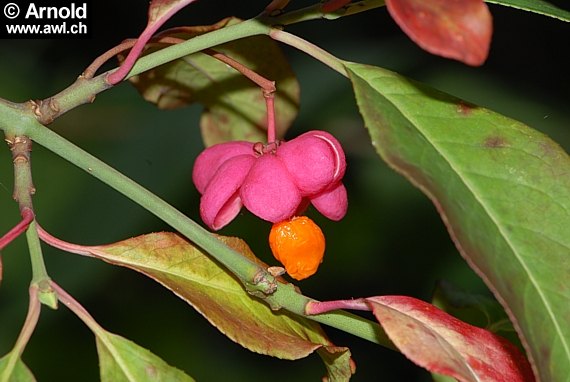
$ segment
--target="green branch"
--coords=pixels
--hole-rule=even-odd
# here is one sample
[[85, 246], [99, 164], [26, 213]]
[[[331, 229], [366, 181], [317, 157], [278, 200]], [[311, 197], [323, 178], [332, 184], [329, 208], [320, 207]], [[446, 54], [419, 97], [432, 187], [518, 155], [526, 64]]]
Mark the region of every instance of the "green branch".
[[[225, 245], [209, 232], [161, 199], [130, 179], [42, 125], [38, 120], [48, 123], [62, 114], [82, 104], [93, 101], [96, 95], [110, 87], [104, 80], [108, 72], [91, 79], [81, 77], [72, 85], [58, 94], [38, 103], [31, 102], [25, 107], [0, 101], [0, 128], [12, 134], [26, 136], [64, 158], [118, 191], [160, 218], [208, 253], [243, 281], [251, 292], [261, 292], [272, 306], [283, 308], [299, 315], [305, 315], [304, 308], [309, 299], [287, 286], [275, 287], [274, 278], [265, 270]], [[314, 6], [297, 11], [294, 18], [287, 13], [275, 18], [254, 19], [198, 36], [185, 42], [162, 49], [139, 59], [127, 78], [193, 53], [224, 43], [246, 37], [265, 34], [299, 49], [321, 61], [340, 73], [345, 74], [341, 61], [317, 47], [297, 37], [275, 29], [270, 25], [283, 25], [323, 16]], [[378, 324], [344, 312], [335, 312], [316, 316], [308, 316], [312, 319], [387, 347], [393, 347]], [[350, 5], [336, 12], [326, 15], [332, 18], [354, 13], [383, 5], [383, 1], [365, 0]], [[37, 252], [39, 244], [35, 225], [30, 227], [30, 249]], [[306, 11], [307, 18], [296, 17]]]
[[[296, 314], [305, 316], [304, 307], [310, 299], [302, 295], [288, 287], [274, 282], [274, 278], [267, 271], [224, 244], [208, 231], [161, 199], [135, 182], [40, 124], [36, 122], [27, 127], [26, 133], [31, 139], [59, 155], [110, 186], [149, 211], [167, 223], [196, 245], [203, 249], [243, 281], [251, 292], [260, 292], [263, 296], [272, 306], [286, 309]], [[337, 312], [314, 316], [307, 316], [312, 319], [387, 347], [393, 346], [382, 332], [378, 324], [344, 312]]]
[[320, 61], [343, 76], [348, 78], [348, 73], [342, 61], [333, 55], [321, 48], [293, 34], [277, 29], [272, 29], [269, 34], [271, 38], [296, 48], [301, 51], [310, 55], [314, 58]]
[[204, 249], [225, 266], [230, 269], [241, 279], [255, 285], [254, 279], [259, 278], [259, 274], [265, 272], [262, 268], [237, 253], [218, 240], [208, 231], [157, 196], [124, 175], [37, 122], [29, 125], [26, 131], [27, 135], [36, 142], [52, 151], [118, 191], [132, 200], [167, 223], [198, 246]]
[[[225, 43], [247, 37], [258, 35], [270, 35], [274, 33], [277, 38], [270, 36], [284, 43], [292, 45], [337, 71], [344, 69], [334, 63], [329, 56], [321, 49], [299, 38], [289, 34], [279, 35], [280, 27], [304, 21], [324, 18], [331, 19], [352, 15], [372, 9], [384, 6], [384, 0], [362, 0], [348, 5], [332, 13], [323, 13], [320, 4], [285, 13], [276, 17], [263, 16], [219, 29], [194, 37], [184, 42], [170, 46], [140, 58], [129, 73], [126, 79], [180, 58]], [[42, 101], [30, 101], [29, 106], [35, 115], [42, 124], [48, 124], [64, 113], [81, 105], [93, 102], [98, 94], [112, 87], [105, 80], [108, 74], [118, 69], [114, 69], [90, 79], [81, 76], [70, 86], [59, 93]]]
[[[140, 58], [129, 73], [126, 79], [180, 58], [224, 43], [251, 36], [263, 34], [268, 34], [271, 28], [257, 20], [249, 20], [237, 24], [216, 30], [192, 38], [184, 42], [170, 46]], [[108, 74], [118, 69], [114, 69], [91, 79], [80, 76], [76, 82], [61, 92], [39, 103], [31, 104], [39, 121], [45, 124], [51, 123], [55, 118], [76, 107], [94, 100], [96, 95], [112, 87], [105, 80]]]
[[[33, 184], [31, 168], [31, 161], [32, 141], [27, 135], [18, 135], [6, 134], [6, 140], [12, 153], [14, 172], [14, 198], [18, 202], [22, 216], [30, 214], [34, 215], [32, 196], [35, 192], [35, 188]], [[26, 234], [29, 250], [33, 275], [31, 285], [38, 287], [39, 292], [38, 297], [41, 302], [55, 309], [57, 306], [57, 298], [49, 285], [50, 278], [47, 273], [44, 261], [40, 242], [36, 228], [35, 220], [32, 220], [27, 229]]]

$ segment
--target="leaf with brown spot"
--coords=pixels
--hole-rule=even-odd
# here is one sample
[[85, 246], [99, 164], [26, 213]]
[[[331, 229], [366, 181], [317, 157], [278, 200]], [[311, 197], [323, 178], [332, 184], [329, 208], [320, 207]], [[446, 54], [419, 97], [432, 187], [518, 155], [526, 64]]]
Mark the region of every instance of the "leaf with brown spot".
[[[141, 74], [130, 79], [145, 99], [163, 109], [174, 109], [194, 103], [201, 103], [205, 108], [200, 121], [200, 125], [206, 146], [231, 140], [266, 141], [266, 113], [265, 100], [260, 88], [233, 68], [204, 53], [196, 53], [171, 62]], [[278, 45], [267, 36], [253, 36], [216, 46], [215, 50], [228, 56], [268, 79], [276, 82], [277, 91], [275, 97], [277, 137], [281, 139], [297, 115], [299, 104], [299, 86], [294, 74]], [[213, 25], [205, 26], [175, 28], [160, 34], [185, 40], [192, 37], [241, 22], [234, 18], [227, 18]], [[146, 53], [154, 51], [150, 48]]]
[[407, 35], [422, 48], [431, 53], [445, 57], [455, 59], [470, 65], [477, 66], [483, 64], [488, 55], [492, 33], [492, 16], [483, 0], [386, 0], [386, 6], [392, 17]]
[[384, 69], [359, 64], [347, 63], [359, 108], [377, 151], [386, 162], [424, 192], [434, 203], [460, 253], [485, 282], [508, 313], [541, 379], [545, 381], [566, 380], [570, 372], [570, 282], [570, 194], [570, 158], [564, 150], [545, 135], [518, 122], [483, 108], [471, 108], [469, 113], [462, 112], [462, 101]]

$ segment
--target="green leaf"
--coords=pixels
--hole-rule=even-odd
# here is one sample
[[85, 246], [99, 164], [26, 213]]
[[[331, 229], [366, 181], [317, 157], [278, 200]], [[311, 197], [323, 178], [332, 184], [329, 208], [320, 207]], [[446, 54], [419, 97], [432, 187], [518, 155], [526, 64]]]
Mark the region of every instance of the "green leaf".
[[346, 63], [354, 88], [358, 105], [377, 151], [385, 161], [423, 191], [435, 204], [461, 254], [481, 276], [510, 314], [543, 381], [564, 381], [570, 374], [570, 283], [570, 179], [570, 159], [561, 147], [544, 135], [520, 123], [485, 109], [479, 108], [383, 69], [352, 63]]
[[432, 373], [432, 378], [434, 382], [454, 382], [458, 381], [454, 378], [443, 375]]
[[[140, 272], [156, 280], [193, 306], [224, 334], [234, 341], [252, 351], [280, 358], [293, 360], [305, 357], [317, 349], [332, 346], [319, 325], [312, 321], [286, 313], [274, 312], [263, 302], [247, 293], [239, 280], [214, 261], [181, 237], [172, 233], [153, 233], [105, 246], [89, 247], [92, 254], [110, 263], [127, 267]], [[219, 237], [226, 244], [251, 259], [266, 267], [266, 265], [257, 260], [247, 245], [239, 238]], [[346, 358], [336, 363], [336, 369], [343, 361], [346, 368], [351, 368]], [[279, 287], [294, 287], [291, 285], [282, 285]], [[334, 347], [329, 351], [334, 352]]]
[[485, 0], [486, 2], [491, 3], [507, 6], [527, 11], [536, 13], [558, 19], [563, 21], [570, 22], [570, 12], [563, 9], [557, 7], [545, 1], [541, 0]]
[[96, 340], [99, 357], [101, 382], [145, 382], [168, 381], [187, 382], [194, 381], [193, 379], [180, 370], [171, 366], [155, 355], [131, 341], [120, 336], [105, 331], [101, 329], [96, 332]]
[[11, 353], [9, 353], [0, 359], [0, 382], [35, 382], [36, 380], [32, 373], [28, 368], [21, 360], [20, 358], [17, 358], [16, 362], [12, 364], [10, 360]]
[[349, 381], [352, 375], [355, 373], [356, 367], [351, 358], [351, 354], [348, 348], [329, 346], [317, 350], [327, 369], [328, 373], [327, 377], [323, 378], [323, 382], [338, 382]]
[[[169, 109], [181, 107], [196, 102], [205, 106], [200, 123], [203, 138], [206, 146], [231, 140], [266, 141], [266, 107], [261, 88], [234, 69], [212, 57], [203, 53], [196, 53], [163, 65], [130, 79], [135, 86], [147, 101], [157, 104], [158, 108]], [[275, 99], [277, 136], [281, 139], [298, 113], [299, 95], [299, 85], [285, 57], [277, 44], [266, 36], [253, 36], [217, 46], [215, 50], [228, 56], [277, 84]], [[210, 26], [176, 28], [166, 34], [171, 37], [186, 39], [214, 30], [239, 23], [239, 19], [229, 18]]]

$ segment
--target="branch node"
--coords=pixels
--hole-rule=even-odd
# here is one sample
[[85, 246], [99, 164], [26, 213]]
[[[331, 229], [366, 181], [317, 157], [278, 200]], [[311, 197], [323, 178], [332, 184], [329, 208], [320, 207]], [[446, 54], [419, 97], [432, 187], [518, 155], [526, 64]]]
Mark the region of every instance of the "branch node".
[[251, 284], [248, 283], [247, 291], [251, 294], [262, 299], [274, 293], [277, 289], [277, 284], [275, 278], [265, 270], [260, 270], [253, 276], [253, 283]]
[[60, 114], [61, 110], [59, 103], [55, 97], [50, 97], [43, 100], [33, 100], [27, 101], [34, 115], [39, 122], [44, 125], [47, 125], [53, 122], [58, 115]]

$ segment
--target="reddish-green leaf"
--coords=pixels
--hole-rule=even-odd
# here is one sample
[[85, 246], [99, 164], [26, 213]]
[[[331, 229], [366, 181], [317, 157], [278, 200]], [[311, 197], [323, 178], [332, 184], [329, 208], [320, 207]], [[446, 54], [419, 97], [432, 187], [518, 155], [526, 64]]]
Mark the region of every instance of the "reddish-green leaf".
[[376, 317], [394, 344], [413, 362], [433, 372], [454, 377], [463, 382], [472, 381], [501, 382], [507, 381], [511, 382], [534, 381], [530, 365], [516, 347], [504, 339], [485, 330], [467, 324], [423, 301], [404, 296], [381, 296], [366, 299]]
[[102, 382], [147, 382], [164, 381], [191, 382], [193, 379], [180, 370], [169, 365], [154, 354], [131, 341], [122, 337], [106, 331], [99, 329], [95, 333], [99, 360], [100, 374]]
[[8, 354], [1, 358], [0, 359], [0, 382], [35, 382], [36, 380], [32, 373], [19, 357], [15, 361], [11, 357], [12, 352]]
[[481, 65], [486, 59], [488, 55], [492, 33], [492, 16], [483, 0], [386, 0], [386, 5], [392, 17], [408, 36], [421, 47], [431, 53], [458, 60], [470, 65]]
[[349, 381], [352, 375], [355, 373], [356, 367], [351, 358], [351, 354], [348, 348], [342, 347], [328, 346], [317, 350], [327, 369], [328, 373], [327, 377], [323, 378], [323, 382], [338, 382]]
[[[196, 53], [153, 69], [130, 79], [145, 99], [156, 104], [159, 108], [170, 109], [181, 107], [196, 102], [204, 105], [205, 109], [200, 122], [203, 138], [206, 146], [231, 140], [266, 141], [266, 109], [264, 97], [260, 88], [233, 68], [204, 53]], [[215, 50], [228, 56], [268, 79], [276, 82], [277, 90], [275, 98], [277, 137], [282, 138], [297, 114], [299, 99], [299, 85], [285, 57], [277, 44], [267, 36], [253, 36], [217, 46]], [[183, 39], [186, 39], [241, 22], [234, 18], [228, 18], [210, 26], [177, 28], [167, 35]]]
[[500, 335], [508, 339], [517, 345], [519, 341], [514, 328], [502, 306], [494, 299], [490, 297], [478, 294], [471, 294], [458, 289], [446, 282], [440, 282], [435, 291], [432, 301], [435, 306], [461, 320], [475, 326], [484, 328], [492, 332]]
[[[222, 332], [231, 339], [252, 351], [285, 359], [299, 359], [323, 347], [333, 353], [338, 352], [328, 340], [319, 325], [309, 320], [284, 313], [273, 312], [265, 303], [247, 293], [239, 281], [218, 264], [178, 235], [171, 233], [155, 233], [130, 239], [106, 246], [90, 247], [90, 252], [95, 256], [110, 263], [127, 267], [140, 272], [154, 279], [171, 290], [194, 307]], [[251, 252], [248, 246], [241, 239], [220, 237], [223, 242], [242, 254], [263, 265]], [[350, 356], [339, 357], [332, 363], [335, 375], [340, 374], [340, 369], [351, 370]]]
[[462, 101], [383, 69], [357, 64], [347, 64], [360, 111], [377, 150], [384, 160], [422, 190], [435, 204], [460, 252], [474, 269], [479, 273], [509, 314], [542, 380], [547, 381], [565, 381], [570, 373], [570, 283], [570, 196], [570, 158], [561, 147], [547, 137], [521, 123]]

